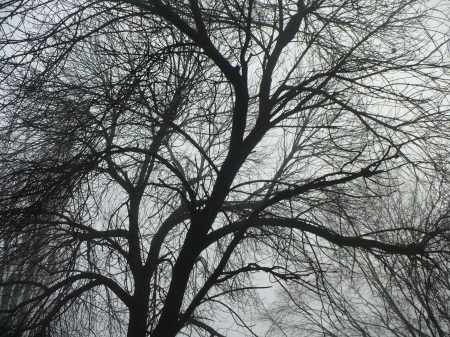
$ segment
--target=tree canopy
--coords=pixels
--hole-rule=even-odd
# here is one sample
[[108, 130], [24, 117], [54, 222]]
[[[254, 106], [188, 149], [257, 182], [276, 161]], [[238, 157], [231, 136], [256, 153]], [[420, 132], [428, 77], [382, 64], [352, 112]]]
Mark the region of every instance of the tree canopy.
[[[450, 332], [449, 193], [450, 77], [448, 4], [422, 0], [124, 0], [4, 0], [0, 5], [0, 334], [8, 336], [227, 336], [358, 336], [447, 336]], [[277, 289], [277, 301], [264, 300], [268, 285]]]

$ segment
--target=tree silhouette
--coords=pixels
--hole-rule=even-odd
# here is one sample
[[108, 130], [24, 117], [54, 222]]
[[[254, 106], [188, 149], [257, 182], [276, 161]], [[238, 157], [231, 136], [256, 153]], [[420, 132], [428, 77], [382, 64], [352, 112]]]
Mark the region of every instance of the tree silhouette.
[[[426, 296], [426, 287], [408, 295], [407, 270], [421, 275], [445, 273], [448, 256], [448, 207], [444, 200], [432, 204], [433, 216], [409, 222], [407, 211], [395, 221], [377, 221], [393, 207], [392, 195], [407, 193], [410, 181], [420, 181], [426, 193], [432, 193], [435, 180], [444, 191], [448, 185], [449, 89], [448, 28], [443, 5], [431, 6], [427, 1], [399, 0], [362, 1], [302, 0], [79, 1], [7, 0], [0, 4], [1, 51], [0, 245], [1, 295], [0, 328], [3, 335], [126, 335], [131, 336], [228, 335], [219, 325], [224, 320], [233, 321], [239, 333], [253, 335], [248, 313], [262, 307], [258, 292], [266, 286], [257, 281], [263, 273], [295, 297], [299, 290], [327, 298], [334, 309], [344, 309], [333, 293], [336, 271], [351, 278], [351, 265], [385, 269], [408, 299]], [[445, 320], [443, 303], [433, 302], [425, 317]], [[392, 290], [380, 280], [378, 298]], [[357, 273], [353, 275], [368, 284], [375, 279]], [[304, 333], [323, 336], [325, 329]], [[352, 325], [352, 315], [339, 315]], [[441, 334], [449, 328], [438, 322]]]

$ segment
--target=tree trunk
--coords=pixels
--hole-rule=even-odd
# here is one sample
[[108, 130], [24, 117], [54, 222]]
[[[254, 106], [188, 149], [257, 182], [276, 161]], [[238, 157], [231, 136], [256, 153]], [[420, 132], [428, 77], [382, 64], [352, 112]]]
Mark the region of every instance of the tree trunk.
[[135, 281], [136, 286], [134, 295], [130, 304], [129, 313], [129, 321], [128, 328], [127, 337], [143, 337], [147, 336], [147, 321], [149, 310], [150, 281], [148, 277], [143, 279], [139, 279]]

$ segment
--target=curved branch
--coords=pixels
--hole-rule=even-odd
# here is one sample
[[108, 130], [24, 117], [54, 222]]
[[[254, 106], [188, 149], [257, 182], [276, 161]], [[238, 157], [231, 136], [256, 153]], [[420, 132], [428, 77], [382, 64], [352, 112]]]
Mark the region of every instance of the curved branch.
[[74, 221], [69, 217], [59, 212], [48, 212], [49, 215], [57, 216], [65, 220], [67, 225], [71, 227], [80, 229], [86, 231], [87, 233], [68, 232], [76, 239], [83, 240], [89, 240], [98, 238], [104, 239], [115, 249], [124, 257], [127, 257], [127, 252], [121, 247], [119, 243], [110, 239], [114, 237], [118, 237], [129, 238], [129, 231], [122, 229], [116, 229], [103, 231], [99, 231], [89, 226], [78, 223]]
[[187, 323], [201, 328], [207, 332], [210, 333], [210, 337], [226, 337], [218, 332], [208, 325], [204, 323], [193, 317], [191, 317], [187, 319]]
[[25, 283], [35, 285], [43, 289], [44, 289], [44, 293], [40, 295], [18, 304], [15, 308], [7, 310], [0, 310], [0, 313], [10, 313], [20, 309], [28, 304], [41, 300], [49, 296], [64, 287], [74, 283], [75, 282], [86, 279], [93, 280], [99, 284], [99, 285], [103, 285], [111, 290], [124, 304], [128, 306], [130, 304], [131, 296], [124, 290], [114, 281], [107, 277], [99, 274], [94, 273], [84, 272], [67, 278], [57, 283], [50, 287], [47, 287], [41, 284], [27, 281], [10, 281], [7, 285], [17, 284], [21, 284]]
[[40, 323], [42, 326], [38, 333], [35, 335], [36, 337], [45, 336], [45, 330], [49, 325], [52, 319], [59, 311], [62, 307], [70, 301], [78, 297], [83, 293], [99, 285], [102, 285], [100, 281], [97, 280], [86, 284], [79, 288], [75, 290], [61, 300]]
[[154, 236], [151, 242], [150, 248], [145, 265], [146, 268], [155, 268], [159, 261], [159, 255], [161, 247], [167, 235], [175, 226], [179, 224], [183, 221], [189, 219], [189, 213], [187, 213], [187, 207], [183, 205], [174, 210], [170, 216], [164, 221]]

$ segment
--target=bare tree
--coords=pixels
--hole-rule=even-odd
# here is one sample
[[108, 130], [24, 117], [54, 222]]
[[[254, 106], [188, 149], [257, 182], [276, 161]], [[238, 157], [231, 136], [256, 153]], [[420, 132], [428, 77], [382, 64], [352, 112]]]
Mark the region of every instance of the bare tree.
[[[0, 185], [1, 298], [0, 323], [4, 335], [126, 335], [130, 336], [227, 335], [219, 326], [222, 320], [232, 320], [240, 333], [254, 335], [247, 313], [260, 306], [258, 275], [265, 274], [289, 290], [288, 284], [334, 299], [333, 278], [337, 270], [352, 278], [349, 264], [382, 267], [396, 277], [396, 289], [404, 290], [404, 297], [415, 303], [429, 291], [398, 280], [407, 279], [398, 270], [418, 260], [411, 273], [433, 274], [433, 261], [448, 264], [448, 235], [447, 208], [440, 208], [442, 221], [374, 221], [406, 180], [440, 180], [444, 190], [448, 183], [449, 92], [448, 31], [444, 7], [414, 0], [206, 1], [137, 0], [119, 1], [82, 1], [6, 0], [1, 3], [1, 150]], [[381, 279], [376, 298], [385, 302], [384, 293], [395, 296]], [[340, 315], [351, 324], [354, 316]], [[435, 316], [440, 307], [428, 306]]]
[[[449, 304], [448, 260], [440, 254], [430, 253], [423, 259], [416, 256], [382, 255], [363, 252], [341, 250], [337, 253], [329, 255], [327, 273], [320, 279], [321, 287], [310, 290], [292, 283], [279, 289], [279, 297], [269, 311], [267, 303], [262, 313], [263, 321], [269, 321], [271, 335], [298, 335], [298, 331], [304, 331], [305, 335], [310, 334], [329, 336], [448, 336], [450, 329]], [[366, 220], [405, 226], [419, 228], [423, 225], [444, 228], [448, 226], [448, 189], [442, 191], [442, 185], [438, 183], [425, 189], [423, 185], [408, 189], [404, 186], [388, 197], [389, 201], [374, 205], [377, 211], [373, 219]], [[445, 244], [441, 242], [443, 248]]]

